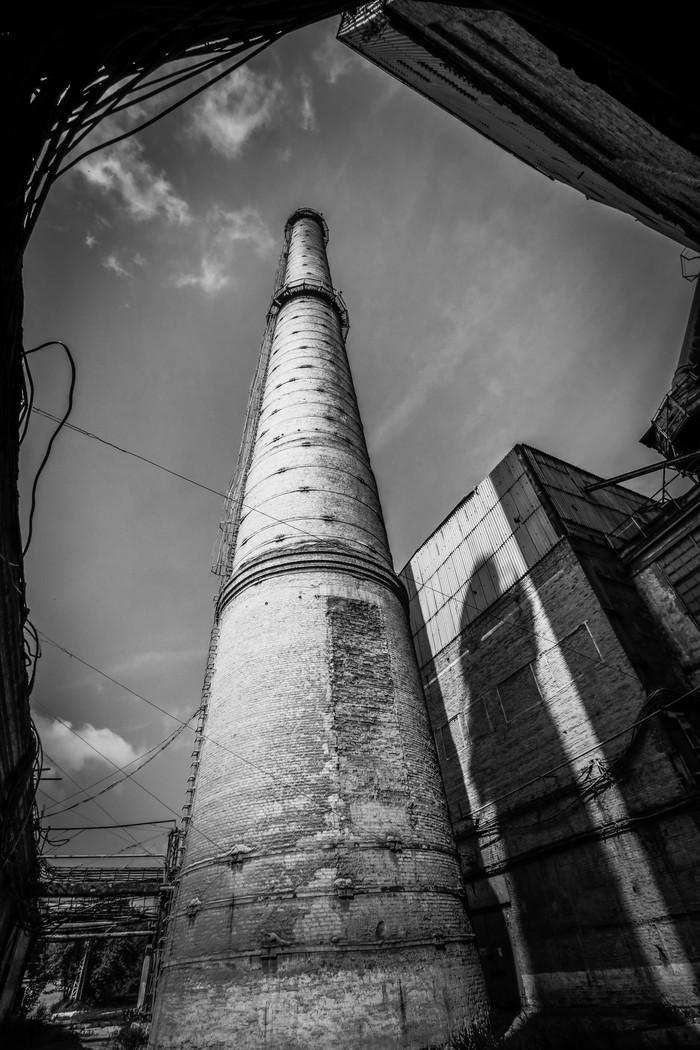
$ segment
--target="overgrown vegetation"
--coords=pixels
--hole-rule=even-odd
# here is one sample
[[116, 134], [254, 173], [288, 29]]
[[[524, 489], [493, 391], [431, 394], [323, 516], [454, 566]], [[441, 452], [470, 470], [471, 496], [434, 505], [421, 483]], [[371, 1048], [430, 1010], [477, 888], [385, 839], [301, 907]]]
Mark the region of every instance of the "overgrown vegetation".
[[118, 1031], [109, 1045], [117, 1050], [139, 1050], [146, 1045], [148, 1037], [147, 1026], [140, 1022], [136, 1011], [126, 1011], [122, 1017], [122, 1023]]
[[[114, 1001], [122, 1001], [137, 994], [144, 949], [144, 938], [97, 939], [91, 942], [88, 960], [88, 975], [85, 985], [83, 1001], [91, 1005]], [[80, 970], [88, 942], [84, 939], [57, 942], [39, 938], [31, 954], [25, 977], [22, 1011], [25, 1016], [34, 1011], [43, 992], [51, 985], [58, 986], [61, 1000], [67, 999]]]
[[[640, 1040], [641, 1032], [617, 1029], [611, 1019], [549, 1015], [533, 1017], [503, 1034], [496, 1034], [486, 1025], [471, 1025], [446, 1043], [431, 1046], [428, 1050], [564, 1050], [636, 1050], [647, 1043]], [[660, 1026], [678, 1024], [683, 1025], [685, 1019], [670, 1011], [661, 1018], [655, 1019]], [[655, 1026], [652, 1022], [646, 1030], [652, 1031]], [[671, 1041], [670, 1045], [681, 1045]]]

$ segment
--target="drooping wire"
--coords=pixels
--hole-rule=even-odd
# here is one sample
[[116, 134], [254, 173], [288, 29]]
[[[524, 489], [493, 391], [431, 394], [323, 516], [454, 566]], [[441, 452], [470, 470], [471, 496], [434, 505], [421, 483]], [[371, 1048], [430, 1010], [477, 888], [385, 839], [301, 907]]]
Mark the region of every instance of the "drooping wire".
[[[95, 666], [86, 661], [51, 639], [44, 632], [39, 631], [41, 638], [68, 656], [94, 671], [132, 695], [184, 726], [190, 723], [185, 723], [178, 717], [109, 675]], [[276, 774], [262, 768], [221, 742], [205, 735], [201, 738], [208, 741], [214, 746], [224, 751], [274, 780], [280, 782], [280, 778]]]
[[[117, 445], [95, 434], [68, 423], [67, 428], [108, 446], [118, 451], [144, 462], [206, 491], [227, 498], [224, 494], [160, 464], [149, 458]], [[603, 659], [575, 649], [564, 641], [549, 637], [524, 625], [512, 624], [516, 629], [532, 634], [550, 646], [558, 645], [568, 653], [599, 663], [618, 674], [638, 680], [636, 675]], [[429, 583], [417, 584], [405, 571], [395, 574], [400, 578], [411, 584], [416, 590], [427, 589], [449, 601], [461, 602], [463, 606], [472, 610], [479, 616], [484, 616], [496, 622], [507, 623], [505, 619], [490, 609], [481, 610], [464, 596], [447, 594]], [[319, 540], [318, 535], [297, 525], [292, 520], [279, 518], [257, 507], [242, 502], [242, 509], [259, 514], [274, 523], [286, 526], [301, 534]], [[34, 412], [53, 420], [59, 419], [41, 408], [33, 407]]]
[[[153, 760], [177, 739], [184, 729], [188, 727], [190, 721], [198, 715], [200, 708], [192, 714], [188, 722], [177, 727], [164, 741], [152, 748], [133, 770], [123, 772], [121, 776], [94, 794], [80, 799], [72, 804], [61, 809], [53, 810], [44, 816], [52, 818], [62, 813], [68, 812], [85, 803], [90, 802], [108, 792], [131, 777], [142, 769]], [[126, 767], [121, 767], [123, 771]]]
[[108, 830], [147, 826], [152, 826], [176, 823], [175, 818], [164, 818], [159, 820], [130, 822], [106, 825], [95, 825], [91, 827], [75, 826], [50, 828], [47, 830], [76, 832], [98, 830]]
[[[272, 45], [281, 33], [278, 31], [254, 50], [181, 98], [152, 117], [138, 125], [90, 149], [86, 150], [77, 157], [65, 164], [53, 175], [52, 179], [56, 180], [87, 157], [101, 150], [111, 146], [146, 129], [211, 86], [239, 68], [253, 58]], [[107, 114], [99, 114], [101, 119]]]
[[19, 445], [21, 446], [26, 436], [30, 420], [30, 414], [33, 408], [35, 392], [35, 388], [32, 374], [26, 354], [22, 354], [22, 361], [23, 366], [22, 373], [21, 400], [21, 406], [19, 422], [20, 433], [19, 434]]
[[[40, 706], [43, 710], [99, 755], [104, 761], [120, 770], [116, 763], [91, 743], [68, 723], [55, 714], [35, 697], [34, 702]], [[162, 806], [174, 815], [179, 820], [181, 815], [133, 776], [132, 782]], [[210, 842], [221, 852], [225, 852], [226, 848], [190, 821], [190, 826], [203, 838]], [[80, 787], [74, 779], [69, 776], [71, 781]], [[100, 803], [95, 802], [99, 809], [103, 809]], [[134, 840], [135, 844], [139, 845], [138, 841]], [[109, 813], [105, 815], [112, 817]]]
[[[188, 722], [182, 725], [172, 734], [149, 749], [142, 755], [121, 767], [119, 767], [119, 772], [127, 773], [130, 766], [142, 761], [152, 754], [165, 749], [186, 726], [189, 727], [189, 724], [194, 716], [199, 714], [201, 710], [201, 705]], [[64, 805], [79, 795], [90, 791], [109, 780], [116, 774], [112, 772], [75, 792], [63, 798], [60, 802], [56, 802], [56, 805]], [[71, 809], [76, 807], [70, 806]]]
[[[472, 817], [548, 776], [569, 765], [580, 758], [600, 749], [606, 744], [632, 730], [633, 735], [630, 741], [621, 754], [617, 756], [609, 768], [616, 768], [618, 763], [625, 759], [636, 742], [640, 727], [645, 724], [658, 713], [668, 710], [694, 694], [700, 692], [700, 685], [690, 689], [680, 696], [676, 696], [666, 704], [658, 706], [654, 703], [656, 696], [669, 690], [657, 690], [646, 699], [636, 719], [632, 722], [603, 740], [599, 741], [575, 755], [567, 758], [557, 765], [526, 782], [491, 800], [471, 812]], [[649, 706], [653, 706], [652, 710], [648, 711]]]
[[[116, 450], [139, 459], [167, 472], [179, 478], [215, 494], [223, 496], [224, 494], [216, 491], [174, 471], [168, 469], [152, 460], [123, 448], [105, 440], [96, 435], [68, 423], [69, 427], [84, 435], [108, 445]], [[636, 677], [623, 669], [604, 660], [599, 656], [594, 657], [587, 653], [582, 653], [563, 642], [535, 632], [536, 636], [551, 645], [558, 645], [567, 651], [588, 659], [607, 667], [617, 673], [625, 675], [636, 679]], [[465, 599], [460, 599], [458, 595], [450, 595], [427, 583], [421, 583], [418, 589], [425, 588], [432, 591], [448, 600], [458, 601], [463, 600], [463, 604], [471, 608], [480, 615], [485, 615], [488, 619], [492, 619], [502, 622], [507, 622], [490, 609], [482, 610]], [[633, 734], [632, 739], [624, 750], [623, 755], [626, 756], [634, 743], [639, 731], [639, 727], [656, 713], [656, 709], [649, 714], [642, 718], [642, 711], [636, 721], [615, 735], [616, 737], [631, 729]], [[298, 531], [314, 536], [314, 534], [306, 530], [300, 529], [290, 521], [278, 518], [263, 511], [256, 507], [247, 507], [244, 505], [245, 508], [256, 512], [280, 524], [284, 524]], [[229, 751], [236, 757], [244, 761], [248, 761], [241, 755], [237, 754], [217, 741], [210, 738], [204, 737], [204, 739], [211, 739], [211, 743], [223, 748], [224, 750]], [[596, 745], [581, 754], [568, 759], [562, 765], [570, 765], [579, 758], [602, 745]], [[651, 694], [646, 701], [643, 710], [648, 709], [648, 705], [652, 702], [656, 694]], [[411, 582], [415, 588], [416, 584], [406, 573], [399, 573], [398, 575]], [[134, 691], [129, 689], [107, 675], [104, 676], [124, 688], [133, 693]], [[622, 755], [617, 757], [610, 768], [616, 767], [623, 757]], [[45, 412], [39, 409], [33, 409], [40, 414], [53, 418], [50, 413]], [[594, 781], [594, 785], [610, 773], [607, 771]], [[80, 661], [99, 673], [104, 674], [92, 665], [84, 661]], [[70, 656], [75, 656], [56, 643], [51, 642]], [[594, 786], [588, 784], [586, 793], [590, 795], [590, 790]], [[671, 706], [679, 701], [676, 699], [670, 704], [665, 706]], [[143, 700], [147, 699], [137, 694], [133, 694]], [[522, 789], [528, 785], [522, 785], [522, 787], [514, 790], [517, 791]], [[542, 774], [536, 779], [540, 779], [548, 774]], [[523, 631], [531, 629], [523, 627]], [[265, 769], [259, 771], [266, 773]], [[147, 704], [152, 702], [146, 700]], [[163, 713], [171, 714], [168, 711]], [[47, 638], [46, 641], [52, 641]], [[157, 705], [153, 704], [151, 705], [157, 707]]]
[[41, 655], [41, 648], [36, 629], [27, 615], [23, 625], [23, 638], [24, 660], [27, 671], [27, 696], [30, 696], [34, 685], [36, 676], [38, 661]]
[[68, 405], [66, 411], [51, 436], [44, 455], [35, 475], [31, 490], [31, 498], [28, 524], [27, 539], [22, 552], [24, 558], [30, 545], [33, 532], [33, 523], [36, 506], [36, 492], [39, 479], [47, 463], [56, 437], [70, 416], [73, 406], [73, 399], [76, 380], [76, 365], [70, 350], [66, 344], [59, 340], [50, 340], [24, 352], [26, 357], [49, 346], [56, 345], [62, 347], [66, 354], [70, 365], [71, 375], [68, 396]]
[[[70, 423], [64, 422], [63, 425], [68, 429], [99, 442], [115, 450], [153, 466], [169, 474], [222, 498], [226, 498], [226, 494], [214, 489], [166, 467], [149, 458], [134, 452], [107, 440], [91, 432]], [[59, 418], [51, 413], [35, 406], [31, 406], [33, 412], [55, 422], [62, 422]]]
[[[59, 769], [63, 775], [77, 787], [81, 787], [73, 776], [53, 758], [51, 758], [52, 765]], [[115, 822], [112, 814], [100, 803], [96, 801], [93, 803], [110, 821]], [[139, 845], [138, 840], [127, 831], [128, 839], [130, 837], [132, 845]], [[89, 817], [82, 813], [83, 819], [87, 820], [94, 824], [95, 822]], [[53, 804], [59, 804], [58, 801], [48, 796], [51, 800]], [[122, 835], [118, 836], [127, 842], [127, 837]], [[45, 789], [40, 787], [41, 791], [46, 794]], [[36, 704], [40, 702], [35, 699]], [[68, 728], [67, 723], [63, 724]]]

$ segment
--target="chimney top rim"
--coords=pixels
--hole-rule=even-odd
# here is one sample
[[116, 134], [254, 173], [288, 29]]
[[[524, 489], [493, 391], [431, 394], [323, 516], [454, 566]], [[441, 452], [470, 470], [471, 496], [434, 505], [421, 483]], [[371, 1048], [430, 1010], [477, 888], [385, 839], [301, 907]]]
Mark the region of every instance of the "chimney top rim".
[[285, 236], [290, 237], [292, 228], [297, 221], [304, 218], [311, 218], [318, 222], [321, 227], [323, 234], [324, 244], [328, 244], [329, 234], [328, 226], [322, 214], [314, 208], [308, 207], [298, 207], [290, 215], [285, 225]]

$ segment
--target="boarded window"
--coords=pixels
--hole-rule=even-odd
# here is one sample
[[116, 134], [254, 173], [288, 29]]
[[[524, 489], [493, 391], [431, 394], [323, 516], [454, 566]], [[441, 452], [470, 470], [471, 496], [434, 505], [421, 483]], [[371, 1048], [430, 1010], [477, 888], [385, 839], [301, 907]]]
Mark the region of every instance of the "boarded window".
[[462, 724], [462, 715], [458, 714], [436, 729], [435, 734], [439, 757], [442, 762], [450, 762], [457, 759], [460, 751], [465, 747], [465, 741]]
[[488, 694], [478, 697], [466, 708], [463, 718], [463, 729], [465, 740], [472, 741], [476, 740], [491, 733], [493, 729], [494, 713], [499, 711], [499, 699], [495, 689]]
[[508, 722], [513, 721], [540, 703], [542, 698], [532, 665], [528, 664], [498, 684], [497, 688], [504, 717]]
[[600, 653], [586, 624], [582, 624], [572, 632], [559, 641], [557, 645], [548, 650], [545, 655], [556, 684], [561, 688], [573, 681], [588, 675], [602, 662]]

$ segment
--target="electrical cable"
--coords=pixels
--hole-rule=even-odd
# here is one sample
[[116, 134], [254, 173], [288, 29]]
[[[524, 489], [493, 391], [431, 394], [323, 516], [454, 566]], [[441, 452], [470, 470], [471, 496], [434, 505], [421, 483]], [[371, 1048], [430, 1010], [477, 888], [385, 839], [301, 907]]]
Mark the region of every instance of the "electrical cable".
[[[473, 811], [471, 815], [475, 815], [504, 798], [516, 793], [549, 776], [560, 769], [572, 764], [593, 751], [598, 750], [606, 744], [627, 732], [631, 731], [635, 734], [638, 728], [661, 710], [665, 710], [670, 707], [680, 702], [693, 693], [698, 691], [699, 687], [697, 687], [676, 698], [662, 708], [657, 708], [650, 714], [641, 718], [641, 713], [646, 709], [655, 696], [665, 690], [657, 690], [647, 699], [641, 709], [640, 716], [637, 717], [634, 722], [628, 725], [611, 736], [601, 741], [597, 744], [567, 759], [559, 765], [546, 771], [529, 781], [513, 789], [504, 795], [493, 800], [478, 809]], [[239, 758], [251, 765], [263, 774], [271, 776], [275, 779], [279, 779], [277, 777], [246, 759], [242, 756], [221, 744], [213, 738], [205, 736], [202, 738], [223, 749], [234, 757]], [[86, 665], [100, 674], [105, 676], [111, 681], [141, 699], [145, 699], [131, 690], [126, 686], [107, 675], [92, 665], [86, 664]], [[50, 639], [45, 639], [70, 656], [80, 661], [78, 662], [87, 663], [54, 642]], [[634, 735], [632, 740], [624, 751], [628, 751], [632, 745], [634, 740]], [[70, 808], [74, 808], [86, 800], [81, 800]], [[48, 814], [48, 816], [57, 815], [56, 813]], [[615, 763], [609, 768], [612, 769]], [[176, 812], [171, 809], [170, 812]], [[619, 761], [616, 758], [615, 762]], [[199, 834], [204, 834], [200, 831]]]
[[[65, 777], [73, 783], [77, 787], [81, 787], [73, 776], [66, 771], [55, 759], [50, 758], [51, 764], [61, 771]], [[98, 802], [93, 803], [112, 823], [116, 823], [113, 816]], [[129, 837], [132, 845], [139, 845], [138, 841], [134, 836], [129, 833]], [[91, 818], [82, 813], [82, 818], [94, 823]], [[55, 804], [61, 804], [56, 800], [51, 800]], [[117, 836], [126, 841], [128, 840], [123, 836]], [[42, 706], [39, 701], [34, 698], [36, 703], [38, 703]], [[40, 790], [47, 794], [43, 788]]]
[[127, 823], [104, 825], [95, 825], [92, 827], [85, 827], [75, 826], [50, 828], [47, 830], [63, 831], [110, 830], [116, 828], [120, 828], [148, 826], [153, 826], [165, 824], [172, 824], [176, 823], [175, 818], [163, 818], [162, 820], [142, 821]]
[[[60, 723], [100, 756], [103, 760], [118, 769], [120, 768], [106, 755], [88, 741], [79, 733], [75, 730], [69, 724], [49, 710], [49, 709], [34, 696], [34, 701], [53, 718]], [[181, 815], [146, 787], [132, 776], [131, 781], [152, 798], [166, 809], [175, 815], [178, 820], [181, 820]], [[198, 834], [210, 842], [221, 852], [225, 852], [226, 847], [224, 847], [210, 836], [198, 828], [190, 821], [190, 827], [194, 828]], [[72, 777], [67, 774], [66, 775], [79, 787]], [[99, 809], [104, 809], [99, 803], [95, 802]], [[135, 839], [134, 840], [134, 845], [140, 845]], [[109, 818], [110, 814], [103, 810]], [[60, 766], [52, 760], [59, 769]]]
[[[188, 723], [183, 723], [181, 719], [112, 677], [98, 668], [79, 657], [47, 636], [42, 631], [38, 632], [42, 639], [55, 647], [71, 658], [76, 660], [137, 698], [143, 701], [174, 720], [196, 732]], [[219, 741], [205, 735], [201, 738], [207, 741], [260, 772], [278, 782], [282, 783], [279, 777], [275, 774], [262, 768]]]
[[54, 442], [60, 431], [67, 421], [72, 410], [75, 385], [76, 381], [76, 365], [70, 350], [66, 344], [59, 340], [50, 340], [24, 352], [25, 357], [37, 352], [49, 346], [57, 345], [63, 348], [69, 360], [71, 375], [68, 397], [68, 406], [64, 415], [60, 420], [49, 441], [44, 455], [35, 475], [31, 490], [30, 509], [28, 521], [28, 532], [27, 539], [21, 555], [25, 556], [30, 545], [33, 532], [33, 523], [36, 506], [36, 492], [39, 479], [48, 461]]
[[35, 644], [34, 650], [32, 651], [30, 642], [24, 636], [25, 663], [27, 667], [31, 667], [31, 671], [28, 675], [27, 691], [27, 695], [30, 696], [34, 685], [37, 671], [37, 663], [41, 655], [41, 648], [36, 629], [27, 615], [26, 615], [23, 627], [24, 632], [28, 633]]
[[[228, 496], [183, 475], [164, 467], [156, 462], [148, 458], [132, 452], [89, 432], [82, 429], [71, 424], [67, 424], [69, 428], [111, 447], [118, 451], [143, 461], [192, 484], [198, 487], [224, 498], [228, 498]], [[599, 663], [613, 671], [638, 680], [636, 676], [625, 671], [621, 668], [609, 663], [598, 656], [594, 657], [587, 653], [583, 653], [568, 646], [563, 642], [547, 637], [539, 632], [535, 632], [526, 627], [521, 628], [538, 637], [543, 641], [553, 646], [558, 646], [562, 649], [589, 660]], [[427, 583], [421, 583], [420, 587], [416, 587], [415, 580], [410, 579], [405, 572], [397, 574], [413, 584], [417, 591], [423, 588], [428, 589], [448, 600], [459, 601], [465, 606], [473, 609], [479, 616], [483, 615], [489, 618], [506, 624], [508, 621], [489, 610], [479, 610], [477, 606], [456, 595], [450, 595]], [[580, 754], [571, 759], [567, 759], [561, 766], [569, 765], [578, 758], [601, 746], [610, 740], [632, 729], [634, 734], [641, 725], [658, 712], [654, 711], [649, 715], [637, 721], [607, 740]], [[274, 515], [270, 515], [256, 507], [252, 507], [242, 503], [242, 507], [249, 511], [254, 511], [265, 516], [278, 523], [283, 524], [297, 531], [302, 532], [315, 538], [319, 538], [314, 534], [301, 529], [290, 521], [283, 519], [276, 518]], [[110, 680], [121, 687], [126, 689], [134, 695], [155, 707], [159, 706], [149, 701], [109, 676], [104, 675]], [[68, 655], [79, 660], [81, 660], [47, 637], [43, 636], [52, 644], [63, 651]], [[32, 410], [51, 419], [57, 420], [57, 418], [46, 412], [33, 406]], [[105, 674], [98, 669], [84, 661], [80, 661], [98, 673]], [[535, 779], [538, 780], [550, 775], [552, 771], [548, 772], [540, 775]], [[509, 793], [511, 794], [523, 789], [530, 784], [525, 784]], [[236, 757], [244, 761], [248, 761], [243, 756], [239, 755], [234, 752], [230, 752]], [[212, 740], [211, 742], [229, 751], [224, 745], [220, 745], [218, 741]], [[609, 771], [597, 779], [595, 783], [609, 775]], [[678, 703], [678, 698], [667, 705], [671, 707], [673, 703]], [[486, 807], [495, 803], [501, 799], [488, 803]], [[266, 773], [268, 771], [263, 770], [256, 766], [260, 772]], [[626, 749], [626, 752], [632, 745], [632, 740]], [[588, 791], [590, 792], [592, 786], [589, 786]], [[163, 709], [157, 708], [167, 714]], [[212, 739], [205, 736], [204, 739]], [[616, 761], [619, 762], [619, 755]], [[80, 806], [80, 802], [75, 804]], [[62, 424], [65, 425], [65, 419]], [[513, 625], [518, 627], [521, 625]]]
[[19, 421], [19, 446], [23, 444], [28, 428], [35, 395], [35, 389], [32, 374], [26, 354], [22, 354], [22, 361], [23, 366], [22, 379], [22, 388], [21, 392], [22, 404]]
[[[65, 424], [68, 428], [132, 457], [138, 459], [197, 487], [226, 499], [230, 496], [212, 488], [166, 467], [149, 458], [133, 452], [72, 424]], [[524, 625], [510, 624], [515, 628], [540, 639], [551, 647], [558, 646], [570, 653], [600, 664], [619, 674], [638, 680], [637, 676], [600, 658], [573, 649], [562, 642], [548, 637]], [[507, 620], [488, 609], [482, 610], [464, 598], [447, 594], [427, 583], [421, 583], [419, 587], [404, 571], [396, 574], [399, 578], [411, 583], [417, 592], [422, 588], [430, 590], [446, 599], [458, 602], [476, 612], [478, 617], [485, 616], [504, 624], [508, 624]], [[317, 534], [301, 528], [288, 519], [281, 519], [246, 503], [241, 503], [241, 508], [249, 512], [255, 512], [269, 519], [276, 524], [285, 525], [297, 532], [315, 539], [322, 539]], [[59, 418], [37, 407], [33, 407], [32, 411], [57, 422]]]
[[[84, 152], [58, 169], [50, 181], [54, 181], [92, 154], [116, 144], [121, 141], [146, 129], [208, 88], [239, 68], [271, 46], [282, 32], [277, 31], [273, 37], [264, 40], [263, 44], [229, 67], [158, 113], [140, 124]], [[99, 114], [99, 118], [95, 120], [95, 124], [110, 112]], [[225, 56], [220, 61], [227, 60]]]
[[[566, 759], [554, 767], [524, 783], [493, 799], [471, 812], [470, 817], [472, 817], [488, 808], [535, 783], [596, 750], [600, 749], [606, 744], [644, 724], [660, 712], [665, 711], [684, 700], [691, 695], [700, 691], [700, 686], [695, 686], [680, 696], [675, 698], [667, 704], [656, 708], [651, 713], [637, 718], [634, 722], [619, 730], [615, 733], [573, 756]], [[642, 711], [649, 704], [650, 696], [643, 706]], [[667, 690], [659, 690], [655, 693], [659, 693]]]
[[[460, 602], [464, 607], [469, 608], [477, 613], [475, 620], [483, 616], [527, 633], [533, 637], [548, 644], [552, 648], [558, 647], [572, 654], [598, 663], [635, 681], [639, 681], [638, 676], [614, 665], [606, 661], [599, 655], [595, 657], [571, 648], [562, 641], [548, 637], [525, 625], [513, 623], [493, 612], [489, 609], [479, 610], [477, 606], [467, 601], [466, 597], [460, 598], [456, 595], [449, 595], [428, 584], [422, 583], [419, 588], [412, 578], [401, 572], [396, 575], [410, 582], [417, 592], [424, 587], [449, 600]], [[504, 596], [499, 594], [498, 598]]]
[[[90, 438], [129, 456], [142, 461], [159, 469], [188, 483], [225, 499], [226, 494], [196, 481], [188, 477], [170, 469], [144, 456], [127, 449], [105, 439], [91, 432], [70, 423], [64, 423], [65, 427], [82, 435]], [[60, 422], [60, 418], [45, 410], [32, 406], [33, 412], [56, 422]]]
[[[93, 670], [102, 675], [115, 684], [124, 689], [133, 695], [156, 708], [163, 713], [167, 714], [179, 721], [181, 721], [158, 705], [137, 693], [99, 669], [78, 657], [42, 633], [42, 637], [48, 642], [65, 653], [67, 655], [72, 658], [76, 659]], [[176, 473], [165, 468], [151, 460], [128, 451], [105, 441], [97, 436], [85, 431], [80, 430], [80, 428], [72, 427], [82, 433], [106, 444], [110, 445], [119, 451], [123, 451], [127, 454], [132, 455], [136, 458], [142, 459], [152, 465], [156, 466], [160, 469], [166, 470], [166, 472], [171, 473], [180, 478], [198, 486], [199, 487], [205, 488], [209, 491], [215, 492], [215, 490], [208, 489], [208, 487], [201, 485], [182, 475]], [[634, 676], [611, 664], [585, 653], [580, 652], [555, 641], [538, 634], [541, 639], [554, 645], [560, 645], [561, 648], [565, 648], [576, 655], [578, 655], [594, 661], [603, 665], [614, 671], [618, 671], [621, 673], [634, 678], [637, 680]], [[259, 772], [277, 779], [274, 775], [250, 762], [241, 755], [217, 741], [205, 735], [202, 739], [209, 740], [216, 746], [221, 748], [231, 754], [235, 757], [254, 766]], [[484, 610], [483, 615], [489, 616], [503, 623], [507, 622], [503, 618], [492, 613], [488, 610]], [[456, 596], [445, 595], [444, 592], [439, 591], [427, 584], [423, 584], [423, 586], [436, 591], [436, 592], [449, 599], [457, 600]], [[289, 524], [293, 529], [294, 527], [291, 523], [285, 522], [281, 519], [274, 519], [280, 523]], [[77, 802], [72, 808], [76, 808], [82, 802]], [[471, 606], [478, 612], [479, 611], [475, 606]], [[265, 516], [273, 517], [270, 514]], [[248, 508], [253, 509], [257, 510], [257, 508]], [[405, 577], [405, 574], [397, 574], [402, 575]], [[266, 512], [258, 512], [263, 514]], [[463, 604], [471, 604], [466, 602]], [[214, 493], [220, 495], [220, 493]], [[522, 629], [527, 630], [527, 628]]]
[[[120, 770], [126, 773], [130, 766], [141, 761], [151, 754], [160, 750], [164, 750], [166, 746], [175, 739], [176, 735], [184, 729], [184, 725], [158, 743], [150, 748], [142, 755], [121, 767]], [[79, 792], [75, 792], [67, 796], [57, 804], [64, 805], [82, 793], [91, 791], [96, 787], [110, 779], [116, 774], [112, 772], [86, 786]], [[200, 713], [201, 708], [199, 708], [192, 717]], [[132, 772], [139, 770], [137, 765]], [[47, 814], [50, 816], [54, 814]]]
[[[152, 753], [147, 752], [148, 757], [144, 757], [136, 767], [106, 786], [96, 793], [85, 798], [80, 799], [71, 805], [58, 810], [51, 811], [45, 815], [50, 818], [69, 811], [83, 804], [101, 796], [131, 777], [143, 768], [161, 753], [188, 727], [188, 722], [176, 728], [170, 736], [150, 750]], [[191, 717], [194, 718], [199, 712], [199, 708]], [[123, 772], [126, 767], [120, 767]]]

